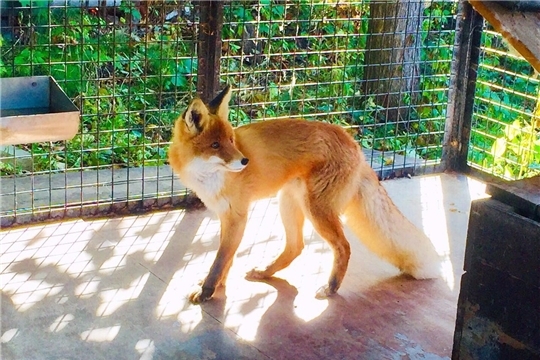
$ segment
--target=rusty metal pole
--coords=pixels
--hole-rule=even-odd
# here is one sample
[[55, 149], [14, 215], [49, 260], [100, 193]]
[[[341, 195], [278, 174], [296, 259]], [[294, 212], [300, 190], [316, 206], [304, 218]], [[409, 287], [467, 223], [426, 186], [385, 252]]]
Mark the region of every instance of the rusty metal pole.
[[199, 24], [198, 49], [197, 94], [203, 101], [208, 102], [213, 99], [219, 90], [220, 62], [222, 47], [223, 9], [224, 2], [219, 0], [215, 1], [202, 0], [198, 2], [200, 18]]

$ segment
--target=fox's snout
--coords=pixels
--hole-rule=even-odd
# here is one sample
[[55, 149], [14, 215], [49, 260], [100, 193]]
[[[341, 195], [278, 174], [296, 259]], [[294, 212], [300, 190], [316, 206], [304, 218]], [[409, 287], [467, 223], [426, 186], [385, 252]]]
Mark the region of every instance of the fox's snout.
[[229, 162], [226, 166], [229, 171], [238, 172], [238, 171], [242, 171], [247, 165], [249, 161], [249, 159], [245, 157], [243, 157], [239, 160], [236, 160]]

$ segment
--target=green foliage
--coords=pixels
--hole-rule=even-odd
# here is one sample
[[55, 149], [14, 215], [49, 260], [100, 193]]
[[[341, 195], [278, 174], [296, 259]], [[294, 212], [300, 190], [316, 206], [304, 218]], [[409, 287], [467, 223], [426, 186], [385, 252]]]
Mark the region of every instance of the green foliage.
[[483, 35], [483, 50], [476, 88], [476, 97], [469, 155], [469, 160], [473, 166], [477, 166], [490, 173], [509, 179], [518, 179], [535, 175], [539, 173], [540, 155], [540, 132], [534, 117], [534, 113], [539, 111], [540, 107], [539, 93], [540, 87], [532, 68], [526, 61], [513, 54], [502, 40], [501, 36], [490, 31], [486, 31]]
[[[387, 151], [396, 151], [429, 159], [439, 158], [445, 118], [453, 40], [452, 16], [455, 12], [455, 3], [446, 1], [426, 2], [420, 35], [422, 39], [421, 94], [419, 101], [404, 97], [403, 105], [411, 105], [409, 118], [399, 122], [385, 123], [384, 109], [362, 93], [363, 66], [369, 19], [369, 1], [291, 0], [287, 2], [270, 0], [246, 1], [225, 2], [224, 50], [221, 73], [238, 91], [231, 110], [231, 120], [237, 125], [264, 118], [301, 116], [357, 127], [362, 146]], [[166, 144], [170, 138], [172, 123], [195, 89], [197, 64], [195, 43], [196, 35], [192, 20], [179, 16], [177, 22], [162, 22], [167, 4], [179, 5], [173, 1], [162, 3], [153, 12], [162, 11], [156, 24], [148, 27], [132, 25], [142, 19], [133, 1], [123, 1], [114, 20], [83, 8], [48, 8], [44, 3], [27, 1], [31, 8], [20, 11], [17, 16], [23, 30], [9, 39], [1, 39], [0, 76], [53, 75], [81, 110], [81, 131], [72, 141], [49, 144], [34, 144], [26, 146], [34, 155], [36, 171], [45, 170], [110, 166], [137, 166], [163, 163], [166, 158]]]
[[0, 75], [4, 77], [40, 75], [52, 75], [67, 94], [81, 109], [81, 132], [73, 139], [65, 143], [29, 145], [25, 147], [33, 152], [36, 171], [112, 165], [127, 166], [156, 165], [164, 163], [166, 157], [164, 145], [170, 138], [172, 123], [177, 115], [176, 103], [183, 95], [194, 90], [193, 74], [197, 67], [197, 61], [193, 59], [194, 45], [184, 23], [166, 23], [158, 28], [133, 28], [131, 22], [140, 20], [140, 14], [131, 2], [122, 2], [116, 24], [112, 24], [97, 14], [82, 8], [50, 8], [43, 4], [32, 4], [35, 8], [19, 11], [18, 17], [22, 30], [9, 42], [2, 38], [2, 54], [0, 65]]
[[18, 168], [9, 163], [0, 162], [0, 176], [6, 176], [13, 175], [17, 175], [22, 173], [22, 171]]
[[[341, 113], [348, 113], [351, 100], [355, 95], [355, 84], [361, 75], [360, 64], [363, 58], [363, 52], [356, 51], [365, 35], [360, 34], [360, 26], [366, 19], [360, 17], [367, 7], [360, 3], [351, 2], [340, 5], [309, 1], [291, 1], [287, 3], [266, 0], [262, 0], [257, 4], [235, 1], [225, 7], [225, 19], [230, 25], [224, 26], [224, 37], [228, 45], [228, 56], [224, 75], [241, 70], [244, 74], [235, 78], [234, 82], [237, 87], [257, 87], [253, 91], [241, 94], [241, 104], [255, 104], [247, 111], [258, 118], [329, 113], [327, 121], [336, 122], [343, 122]], [[260, 106], [261, 103], [273, 103], [272, 107]], [[324, 101], [325, 97], [331, 101]]]
[[[384, 109], [374, 103], [373, 98], [362, 95], [363, 66], [369, 19], [369, 2], [343, 2], [337, 4], [325, 1], [290, 1], [286, 3], [266, 0], [258, 3], [239, 1], [233, 1], [225, 7], [224, 37], [227, 47], [227, 55], [222, 73], [225, 77], [234, 76], [233, 83], [249, 90], [238, 94], [240, 107], [254, 119], [296, 116], [303, 116], [348, 126], [352, 125], [361, 128], [361, 144], [365, 147], [388, 151], [396, 151], [431, 159], [440, 157], [440, 148], [444, 126], [454, 34], [451, 21], [456, 9], [453, 2], [426, 2], [421, 32], [422, 40], [421, 97], [419, 105], [414, 103], [406, 125], [384, 124]], [[404, 98], [403, 103], [410, 104], [410, 99]]]
[[525, 121], [517, 119], [511, 124], [505, 126], [504, 135], [496, 139], [491, 148], [490, 155], [492, 157], [484, 159], [484, 167], [493, 169], [494, 174], [511, 179], [527, 177], [540, 174], [540, 136], [533, 126]]

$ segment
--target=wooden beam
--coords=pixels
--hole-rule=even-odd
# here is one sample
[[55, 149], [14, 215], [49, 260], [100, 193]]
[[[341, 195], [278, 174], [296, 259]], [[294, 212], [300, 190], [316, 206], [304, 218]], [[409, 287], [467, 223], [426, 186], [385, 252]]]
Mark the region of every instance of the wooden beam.
[[537, 72], [540, 72], [540, 13], [534, 12], [517, 11], [504, 6], [497, 1], [469, 0], [474, 9], [484, 17], [494, 28], [498, 32], [515, 48], [515, 50], [529, 62]]

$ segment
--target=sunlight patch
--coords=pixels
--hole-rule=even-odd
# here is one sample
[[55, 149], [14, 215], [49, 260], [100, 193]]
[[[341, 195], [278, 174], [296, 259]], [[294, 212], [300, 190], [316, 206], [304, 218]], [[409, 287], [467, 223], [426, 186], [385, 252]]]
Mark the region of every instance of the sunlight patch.
[[96, 294], [98, 290], [98, 287], [101, 281], [100, 277], [95, 277], [89, 281], [83, 282], [77, 286], [74, 290], [74, 295], [82, 299], [90, 298]]
[[74, 319], [74, 315], [70, 314], [64, 314], [66, 315], [62, 315], [55, 320], [48, 329], [52, 332], [58, 332], [65, 328], [70, 321]]
[[159, 232], [151, 236], [148, 243], [143, 250], [145, 252], [144, 256], [144, 260], [148, 262], [152, 262], [154, 263], [158, 261], [161, 257], [164, 251], [167, 247], [173, 234], [174, 234], [171, 230], [166, 232]]
[[448, 234], [447, 222], [444, 204], [443, 190], [440, 176], [427, 177], [422, 178], [420, 184], [421, 188], [422, 220], [422, 227], [425, 233], [430, 239], [437, 252], [443, 259], [441, 266], [442, 270], [442, 277], [450, 290], [454, 290], [455, 285], [454, 272], [453, 266], [450, 257], [450, 242]]
[[14, 285], [14, 283], [6, 284], [3, 289], [4, 293], [10, 294], [15, 307], [18, 311], [22, 312], [26, 311], [46, 297], [56, 295], [62, 290], [64, 286], [59, 284], [51, 284], [41, 280], [27, 280], [20, 286], [13, 288], [9, 285]]
[[142, 339], [137, 342], [135, 346], [136, 351], [140, 354], [141, 354], [141, 360], [152, 359], [155, 349], [154, 341], [150, 339]]
[[[156, 315], [158, 319], [163, 319], [173, 317], [180, 313], [183, 309], [191, 307], [187, 297], [187, 293], [182, 292], [178, 289], [189, 289], [193, 286], [191, 278], [181, 276], [183, 272], [177, 272], [177, 274], [171, 279], [156, 308]], [[195, 308], [200, 309], [200, 306]]]
[[117, 270], [126, 266], [127, 262], [127, 257], [123, 254], [118, 255], [112, 256], [105, 261], [102, 265], [99, 271], [99, 273], [104, 274], [110, 274]]
[[301, 295], [297, 296], [294, 302], [294, 312], [297, 317], [307, 322], [308, 322], [318, 317], [327, 309], [328, 305], [328, 299], [316, 299], [314, 295], [312, 294], [308, 296], [306, 292], [306, 295]]
[[214, 240], [219, 239], [220, 231], [220, 223], [219, 219], [214, 219], [210, 217], [205, 217], [201, 223], [197, 232], [193, 239], [193, 244], [200, 243], [205, 246], [213, 245]]
[[485, 192], [486, 190], [486, 184], [483, 183], [477, 180], [467, 177], [468, 188], [471, 201], [491, 197]]
[[245, 289], [245, 296], [235, 288], [235, 297], [239, 300], [231, 301], [227, 301], [225, 312], [224, 326], [231, 329], [241, 338], [247, 341], [251, 341], [255, 340], [260, 323], [265, 314], [276, 300], [278, 295], [277, 290], [270, 288], [267, 284], [257, 283], [250, 283], [249, 290]]
[[84, 272], [89, 272], [95, 270], [91, 256], [84, 251], [76, 252], [70, 250], [66, 253], [63, 249], [59, 246], [54, 248], [56, 253], [58, 251], [62, 254], [51, 253], [45, 258], [41, 266], [50, 265], [54, 265], [58, 267], [59, 271], [70, 275], [75, 278]]
[[138, 298], [149, 277], [150, 273], [146, 273], [141, 276], [133, 280], [127, 289], [117, 289], [103, 290], [100, 295], [102, 300], [102, 302], [96, 311], [96, 316], [108, 316], [115, 312], [120, 307], [131, 300]]
[[[159, 319], [164, 319], [178, 316], [179, 320], [182, 324], [182, 329], [186, 331], [195, 327], [202, 320], [202, 315], [200, 306], [191, 305], [188, 299], [189, 294], [197, 289], [197, 283], [206, 276], [216, 253], [215, 251], [206, 252], [204, 251], [199, 255], [191, 253], [183, 259], [186, 262], [182, 268], [178, 269], [169, 281], [165, 290], [155, 310], [156, 317]], [[186, 321], [185, 327], [182, 321]]]
[[81, 340], [89, 342], [108, 342], [113, 341], [118, 334], [121, 327], [120, 325], [117, 325], [109, 327], [103, 328], [99, 328], [85, 331], [81, 333]]
[[184, 310], [179, 312], [177, 319], [183, 333], [188, 333], [194, 329], [202, 320], [202, 310], [200, 306], [188, 304], [188, 308]]
[[13, 328], [5, 331], [4, 332], [0, 338], [0, 343], [6, 343], [10, 341], [17, 335], [18, 331], [18, 329], [17, 328]]

